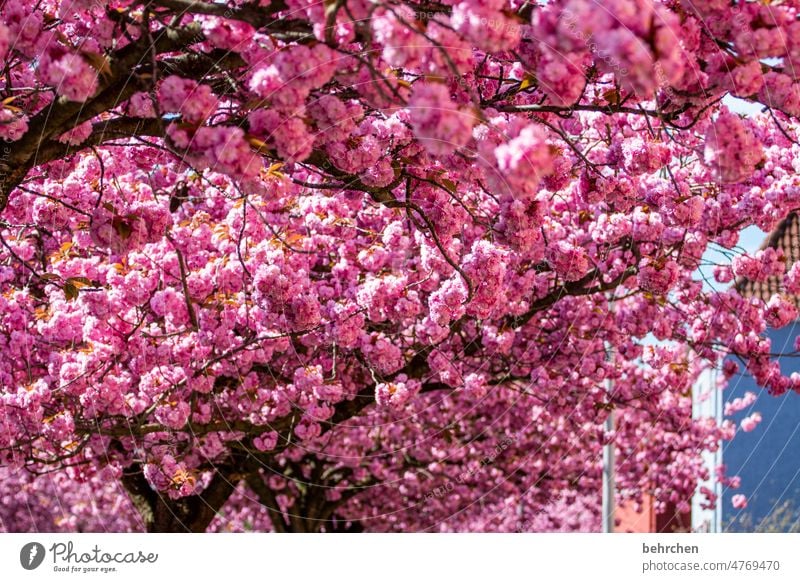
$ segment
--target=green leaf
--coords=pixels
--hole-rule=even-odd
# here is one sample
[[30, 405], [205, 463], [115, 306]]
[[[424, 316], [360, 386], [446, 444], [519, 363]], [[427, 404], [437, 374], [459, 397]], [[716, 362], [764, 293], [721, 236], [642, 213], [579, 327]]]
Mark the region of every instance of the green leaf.
[[455, 194], [457, 190], [457, 185], [454, 181], [447, 179], [442, 179], [441, 182], [444, 187], [453, 194]]
[[71, 301], [77, 298], [79, 294], [79, 291], [77, 287], [71, 283], [65, 283], [64, 289], [65, 297], [67, 301]]
[[615, 106], [619, 104], [620, 100], [620, 95], [618, 89], [611, 89], [603, 93], [604, 98], [610, 105]]
[[78, 289], [88, 286], [93, 285], [90, 279], [86, 277], [71, 277], [67, 279], [66, 283], [73, 286]]
[[112, 226], [120, 237], [124, 240], [130, 237], [132, 233], [132, 229], [130, 224], [126, 220], [121, 217], [117, 216], [112, 221]]

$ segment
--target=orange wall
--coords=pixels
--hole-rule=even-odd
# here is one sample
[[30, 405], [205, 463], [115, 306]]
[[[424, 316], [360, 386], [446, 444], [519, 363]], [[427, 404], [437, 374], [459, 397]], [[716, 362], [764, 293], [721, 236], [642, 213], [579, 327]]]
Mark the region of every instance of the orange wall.
[[660, 514], [656, 514], [652, 497], [648, 495], [644, 498], [641, 512], [636, 512], [633, 503], [620, 504], [615, 511], [616, 523], [614, 531], [622, 533], [669, 533], [690, 531], [691, 525], [691, 512], [679, 513], [673, 503], [669, 505], [666, 512]]

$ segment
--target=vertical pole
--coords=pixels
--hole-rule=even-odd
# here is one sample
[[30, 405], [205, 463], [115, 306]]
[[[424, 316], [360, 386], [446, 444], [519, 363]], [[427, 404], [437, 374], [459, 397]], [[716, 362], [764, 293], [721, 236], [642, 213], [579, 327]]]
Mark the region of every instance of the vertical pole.
[[[603, 469], [602, 492], [602, 533], [613, 533], [614, 529], [615, 477], [614, 471], [615, 465], [615, 454], [613, 442], [603, 445]], [[609, 411], [609, 414], [605, 422], [605, 431], [610, 432], [614, 430], [614, 426], [613, 411]], [[606, 379], [606, 388], [607, 392], [611, 392], [612, 388], [611, 379]]]
[[[615, 452], [613, 440], [603, 446], [602, 504], [602, 533], [613, 533], [614, 529], [615, 495]], [[609, 433], [614, 430], [614, 421], [613, 410], [609, 410], [608, 416], [604, 424], [605, 432]], [[606, 355], [606, 360], [611, 364], [613, 354], [611, 345], [607, 340], [604, 344]], [[610, 375], [606, 375], [605, 388], [607, 394], [611, 395], [613, 391], [613, 383]], [[609, 300], [608, 315], [613, 315], [613, 302]]]

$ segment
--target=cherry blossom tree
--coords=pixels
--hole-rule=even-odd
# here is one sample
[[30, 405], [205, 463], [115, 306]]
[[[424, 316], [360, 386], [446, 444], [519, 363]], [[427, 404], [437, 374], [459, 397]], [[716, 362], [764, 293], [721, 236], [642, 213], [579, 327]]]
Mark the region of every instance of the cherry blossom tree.
[[[724, 286], [735, 278], [784, 277], [787, 292], [800, 290], [800, 273], [773, 250], [744, 256], [737, 246], [740, 231], [753, 224], [767, 231], [800, 206], [795, 119], [800, 112], [798, 4], [734, 1], [312, 0], [5, 0], [0, 9], [0, 352], [0, 463], [3, 473], [1, 526], [7, 530], [508, 531], [597, 528], [602, 446], [615, 443], [619, 499], [637, 503], [645, 495], [684, 510], [706, 470], [700, 455], [735, 434], [736, 426], [692, 417], [691, 388], [701, 374], [731, 356], [775, 395], [800, 388], [800, 377], [783, 375], [764, 331], [795, 319], [795, 305], [779, 294], [765, 304]], [[715, 268], [716, 286], [698, 275], [708, 248], [737, 257]], [[733, 97], [754, 104], [757, 113], [743, 118], [728, 107]], [[724, 377], [739, 373], [730, 359]], [[615, 430], [603, 429], [613, 413]]]

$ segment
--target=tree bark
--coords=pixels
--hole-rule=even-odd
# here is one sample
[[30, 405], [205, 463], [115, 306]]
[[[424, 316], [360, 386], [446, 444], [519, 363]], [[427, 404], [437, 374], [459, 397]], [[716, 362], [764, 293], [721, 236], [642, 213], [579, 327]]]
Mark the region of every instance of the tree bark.
[[236, 484], [227, 472], [216, 472], [209, 485], [199, 494], [173, 500], [163, 493], [153, 490], [143, 475], [140, 465], [135, 463], [123, 471], [122, 483], [141, 517], [147, 532], [156, 533], [197, 533], [204, 532], [235, 489]]
[[[310, 483], [306, 483], [307, 490], [296, 497], [294, 503], [291, 508], [284, 512], [279, 508], [275, 493], [264, 480], [259, 471], [252, 471], [246, 478], [246, 482], [261, 504], [267, 508], [275, 531], [279, 533], [319, 533], [323, 531], [328, 532], [362, 532], [364, 527], [358, 522], [349, 522], [335, 516], [335, 511], [341, 505], [342, 501], [330, 501], [325, 498], [325, 489]], [[344, 498], [349, 499], [356, 492], [351, 492]]]

